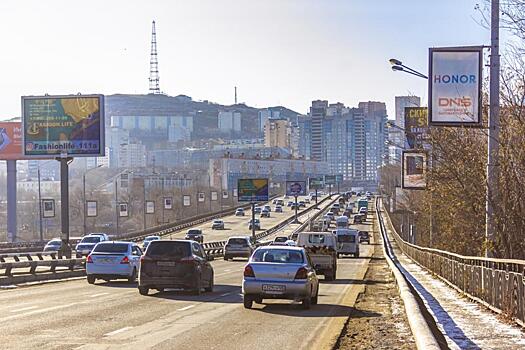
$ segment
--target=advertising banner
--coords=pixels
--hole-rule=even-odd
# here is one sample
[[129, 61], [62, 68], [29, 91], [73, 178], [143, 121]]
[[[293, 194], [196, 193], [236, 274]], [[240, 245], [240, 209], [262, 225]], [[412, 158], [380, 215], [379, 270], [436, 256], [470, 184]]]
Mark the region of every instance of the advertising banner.
[[341, 184], [343, 181], [343, 174], [339, 174], [335, 175], [336, 179], [335, 180], [337, 184]]
[[409, 147], [413, 149], [418, 148], [427, 148], [429, 141], [430, 136], [429, 132], [428, 119], [428, 109], [425, 107], [406, 107], [404, 112], [405, 116], [405, 126], [404, 124], [405, 133]]
[[286, 195], [291, 196], [302, 196], [306, 195], [306, 181], [286, 181]]
[[336, 176], [334, 175], [325, 175], [324, 177], [324, 181], [325, 185], [335, 185], [336, 183]]
[[191, 197], [188, 195], [184, 195], [183, 198], [183, 206], [190, 206], [191, 204]]
[[413, 150], [409, 150], [407, 151], [403, 151], [402, 164], [402, 189], [426, 189], [427, 156], [427, 153], [423, 151]]
[[237, 197], [238, 195], [238, 189], [233, 189], [233, 197]]
[[98, 213], [97, 212], [97, 201], [86, 201], [86, 216], [89, 217], [96, 217]]
[[0, 160], [15, 160], [28, 159], [23, 156], [22, 138], [22, 127], [21, 122], [0, 122]]
[[204, 202], [205, 200], [205, 193], [203, 192], [199, 192], [197, 198], [198, 198], [198, 202]]
[[218, 199], [218, 193], [216, 191], [212, 191], [211, 194], [211, 200], [213, 201], [217, 201]]
[[71, 156], [75, 157], [82, 156], [104, 156], [105, 149], [104, 144], [104, 95], [70, 95], [68, 96], [34, 96], [22, 97], [22, 119], [23, 141], [23, 152], [26, 157], [42, 158], [42, 156]]
[[237, 189], [238, 191], [238, 201], [243, 202], [248, 202], [269, 201], [269, 193], [268, 178], [262, 178], [260, 179], [238, 179]]
[[164, 197], [163, 202], [164, 200], [164, 209], [169, 210], [171, 210], [173, 207], [173, 201], [172, 197]]
[[128, 217], [129, 215], [128, 208], [128, 204], [126, 203], [119, 203], [119, 217]]
[[42, 199], [42, 217], [45, 218], [50, 218], [55, 217], [55, 200], [53, 199]]
[[429, 48], [429, 124], [439, 126], [481, 126], [482, 103], [481, 92], [483, 59], [482, 58], [482, 47], [459, 47], [455, 48]]
[[146, 214], [154, 214], [155, 212], [155, 202], [150, 200], [148, 200], [145, 202], [146, 206]]
[[323, 189], [324, 187], [324, 178], [322, 177], [312, 177], [310, 178], [309, 179], [309, 189], [312, 190], [316, 190]]
[[229, 196], [229, 195], [228, 191], [223, 190], [222, 193], [222, 197], [223, 199], [227, 199]]

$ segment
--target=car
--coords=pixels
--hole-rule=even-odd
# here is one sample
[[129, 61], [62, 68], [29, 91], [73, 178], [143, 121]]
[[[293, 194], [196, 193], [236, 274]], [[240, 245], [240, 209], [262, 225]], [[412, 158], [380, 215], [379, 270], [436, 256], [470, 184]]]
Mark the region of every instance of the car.
[[282, 199], [278, 199], [277, 198], [276, 205], [280, 206], [284, 206], [285, 204], [284, 205], [284, 200]]
[[273, 205], [277, 204], [277, 199], [274, 199], [272, 202], [272, 204], [275, 204]]
[[291, 210], [300, 209], [300, 208], [299, 204], [292, 203], [291, 207], [290, 205]]
[[214, 220], [213, 220], [211, 228], [214, 229], [223, 229], [225, 228], [224, 223], [224, 221], [220, 219], [216, 219]]
[[365, 231], [359, 231], [359, 243], [367, 242], [365, 243], [370, 244], [370, 237], [369, 232]]
[[[254, 224], [255, 230], [260, 230], [261, 228], [260, 224], [260, 220], [256, 218], [255, 220], [254, 218]], [[252, 220], [250, 220], [249, 223], [249, 230], [252, 230]]]
[[245, 216], [245, 212], [243, 208], [237, 208], [235, 212], [235, 216]]
[[100, 242], [107, 241], [104, 236], [100, 235], [92, 235], [90, 234], [83, 237], [80, 242], [76, 245], [75, 249], [77, 253], [77, 255], [84, 256], [85, 256], [89, 255], [95, 246], [97, 244]]
[[146, 250], [148, 246], [151, 241], [158, 240], [162, 239], [159, 237], [161, 236], [148, 236], [144, 239], [143, 246], [143, 250]]
[[290, 207], [296, 203], [293, 201], [288, 201], [287, 204], [288, 207]]
[[43, 252], [57, 252], [61, 247], [62, 242], [60, 238], [54, 238], [47, 242], [43, 249]]
[[311, 202], [309, 198], [305, 198], [304, 201], [306, 204], [310, 204], [310, 202]]
[[334, 221], [335, 220], [335, 216], [333, 212], [329, 212], [324, 216], [326, 216], [330, 217], [331, 221]]
[[278, 236], [274, 238], [273, 242], [276, 243], [285, 243], [288, 239], [288, 237], [286, 236]]
[[326, 213], [323, 217], [323, 221], [326, 221], [329, 226], [333, 220], [333, 216], [331, 216], [327, 214]]
[[203, 243], [204, 238], [203, 233], [201, 229], [189, 229], [186, 234], [185, 236], [185, 240], [192, 240], [201, 243]]
[[364, 221], [364, 215], [360, 214], [356, 214], [355, 216], [354, 214], [353, 220], [354, 218], [353, 223], [356, 224], [362, 224]]
[[148, 295], [150, 289], [155, 289], [161, 293], [167, 288], [172, 288], [190, 290], [197, 295], [201, 294], [203, 288], [207, 292], [212, 292], [214, 287], [214, 270], [210, 263], [214, 258], [207, 255], [199, 242], [184, 240], [158, 240], [152, 242], [145, 253], [140, 259], [138, 290], [141, 295]]
[[275, 212], [278, 213], [282, 213], [283, 211], [283, 209], [281, 205], [277, 205], [274, 209]]
[[224, 248], [224, 260], [232, 259], [235, 257], [240, 257], [249, 258], [255, 249], [252, 243], [250, 238], [245, 236], [234, 236], [229, 238]]
[[266, 205], [263, 207], [263, 211], [265, 209], [269, 211], [269, 212], [273, 211], [271, 209], [271, 206], [270, 205]]
[[256, 214], [260, 214], [262, 210], [262, 208], [260, 207], [255, 207], [254, 209], [254, 213]]
[[114, 279], [126, 279], [132, 283], [136, 281], [140, 265], [140, 258], [143, 252], [136, 243], [120, 241], [102, 241], [96, 245], [86, 259], [86, 275], [88, 284], [94, 284], [97, 279], [102, 279], [108, 281]]
[[319, 285], [319, 280], [309, 257], [304, 249], [300, 247], [282, 246], [265, 246], [259, 248], [253, 253], [244, 269], [242, 286], [243, 302], [245, 308], [250, 309], [253, 305], [253, 301], [260, 304], [265, 299], [284, 299], [301, 301], [304, 309], [309, 309], [312, 304], [316, 305], [318, 301]]
[[306, 207], [306, 205], [305, 201], [301, 200], [303, 201], [299, 201], [298, 203], [299, 207], [304, 207], [302, 208]]
[[93, 232], [95, 233], [89, 233], [89, 235], [95, 235], [100, 236], [104, 238], [104, 240], [109, 241], [110, 239], [109, 235], [108, 235], [105, 233], [99, 233]]
[[270, 216], [270, 211], [267, 210], [269, 209], [264, 208], [263, 210], [262, 208], [261, 215], [259, 216], [269, 218]]
[[296, 242], [294, 240], [290, 239], [286, 241], [285, 244], [285, 245], [290, 246], [296, 246]]

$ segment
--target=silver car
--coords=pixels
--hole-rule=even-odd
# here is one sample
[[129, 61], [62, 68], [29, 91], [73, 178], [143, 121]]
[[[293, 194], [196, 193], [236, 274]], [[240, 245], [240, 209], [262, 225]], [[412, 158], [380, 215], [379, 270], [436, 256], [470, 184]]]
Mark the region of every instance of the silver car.
[[264, 246], [255, 250], [244, 270], [244, 275], [242, 289], [245, 308], [252, 308], [253, 302], [262, 303], [263, 299], [287, 299], [302, 301], [303, 308], [308, 309], [313, 304], [317, 304], [318, 300], [319, 286], [319, 281], [310, 258], [302, 247], [280, 246]]
[[239, 236], [235, 237], [230, 237], [227, 242], [224, 248], [224, 260], [232, 259], [235, 257], [242, 257], [249, 258], [252, 254], [255, 248], [252, 244], [250, 238], [245, 236]]

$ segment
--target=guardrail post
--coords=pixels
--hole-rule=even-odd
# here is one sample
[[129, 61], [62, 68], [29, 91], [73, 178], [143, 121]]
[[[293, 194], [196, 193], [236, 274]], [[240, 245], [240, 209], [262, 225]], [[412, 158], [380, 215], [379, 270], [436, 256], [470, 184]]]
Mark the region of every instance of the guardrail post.
[[36, 270], [38, 263], [37, 261], [33, 261], [32, 263], [31, 261], [30, 270], [30, 274], [35, 274], [36, 272]]
[[51, 260], [50, 271], [50, 272], [55, 273], [56, 271], [56, 267], [58, 263], [58, 261], [57, 260], [53, 260], [52, 262]]
[[5, 268], [5, 275], [10, 277], [11, 275], [12, 277], [12, 272], [11, 274], [12, 268], [12, 264], [8, 263]]

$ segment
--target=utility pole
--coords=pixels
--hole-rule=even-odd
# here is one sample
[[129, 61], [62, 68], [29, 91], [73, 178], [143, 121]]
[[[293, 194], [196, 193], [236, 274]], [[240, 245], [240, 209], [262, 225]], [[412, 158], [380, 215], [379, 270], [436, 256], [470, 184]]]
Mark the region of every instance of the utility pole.
[[499, 122], [500, 118], [499, 113], [500, 109], [499, 102], [500, 66], [499, 43], [499, 0], [491, 0], [491, 42], [490, 65], [489, 112], [488, 143], [487, 176], [486, 201], [486, 244], [485, 257], [493, 257], [494, 253], [494, 242], [496, 227], [494, 213], [494, 202], [498, 200], [499, 196], [498, 180], [499, 176], [499, 166], [498, 162], [499, 146]]
[[39, 235], [40, 241], [43, 241], [43, 230], [42, 209], [41, 190], [41, 180], [40, 165], [38, 165], [37, 173], [38, 181], [38, 198], [39, 206], [38, 204], [39, 210]]

